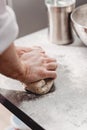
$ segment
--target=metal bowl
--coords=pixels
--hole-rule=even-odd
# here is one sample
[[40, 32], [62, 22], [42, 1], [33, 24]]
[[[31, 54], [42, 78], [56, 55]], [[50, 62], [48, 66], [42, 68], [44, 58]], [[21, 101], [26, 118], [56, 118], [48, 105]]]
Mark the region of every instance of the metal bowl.
[[87, 4], [83, 5], [78, 7], [72, 12], [71, 17], [72, 24], [74, 28], [76, 33], [85, 45], [87, 46]]

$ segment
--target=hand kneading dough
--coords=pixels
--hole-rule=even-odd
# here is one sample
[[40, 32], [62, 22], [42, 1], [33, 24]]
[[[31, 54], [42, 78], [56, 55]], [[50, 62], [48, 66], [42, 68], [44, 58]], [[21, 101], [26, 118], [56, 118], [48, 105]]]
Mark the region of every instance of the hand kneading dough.
[[41, 94], [39, 95], [44, 94], [45, 94], [49, 92], [52, 87], [53, 83], [53, 80], [51, 79], [45, 79], [47, 80], [42, 80], [32, 83], [29, 84], [25, 86], [25, 90], [29, 91], [36, 94]]

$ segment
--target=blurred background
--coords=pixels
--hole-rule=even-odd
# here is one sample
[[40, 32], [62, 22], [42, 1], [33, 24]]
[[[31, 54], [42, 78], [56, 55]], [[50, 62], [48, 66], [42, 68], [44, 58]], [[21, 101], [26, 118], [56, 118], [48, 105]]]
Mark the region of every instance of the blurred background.
[[[45, 4], [45, 0], [7, 0], [7, 3], [11, 6], [12, 6], [16, 14], [18, 23], [19, 24], [20, 34], [19, 32], [19, 37], [24, 36], [24, 35], [32, 33], [43, 28], [47, 27], [47, 12]], [[87, 3], [87, 0], [77, 0], [77, 6], [82, 4]]]

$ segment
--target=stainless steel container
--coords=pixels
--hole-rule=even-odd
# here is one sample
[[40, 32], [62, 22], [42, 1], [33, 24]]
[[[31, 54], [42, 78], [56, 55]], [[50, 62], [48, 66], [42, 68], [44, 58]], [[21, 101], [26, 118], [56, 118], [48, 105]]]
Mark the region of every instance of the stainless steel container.
[[[57, 2], [62, 2], [62, 3], [56, 3], [56, 4], [52, 2], [53, 3], [47, 2], [46, 3], [48, 11], [48, 22], [49, 26], [48, 28], [49, 36], [49, 40], [51, 43], [60, 44], [69, 44], [73, 42], [73, 39], [71, 26], [70, 15], [71, 13], [75, 7], [75, 0], [72, 1], [72, 0], [57, 0]], [[64, 3], [63, 3], [64, 1], [66, 2]]]

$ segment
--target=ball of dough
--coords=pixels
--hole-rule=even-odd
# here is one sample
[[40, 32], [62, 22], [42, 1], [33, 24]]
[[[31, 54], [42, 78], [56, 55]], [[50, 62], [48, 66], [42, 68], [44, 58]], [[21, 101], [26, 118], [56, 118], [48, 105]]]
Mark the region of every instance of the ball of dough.
[[53, 81], [52, 79], [44, 79], [46, 80], [42, 80], [32, 83], [27, 84], [29, 85], [25, 85], [25, 90], [29, 91], [33, 93], [41, 95], [44, 94], [48, 93], [52, 87], [54, 82]]

